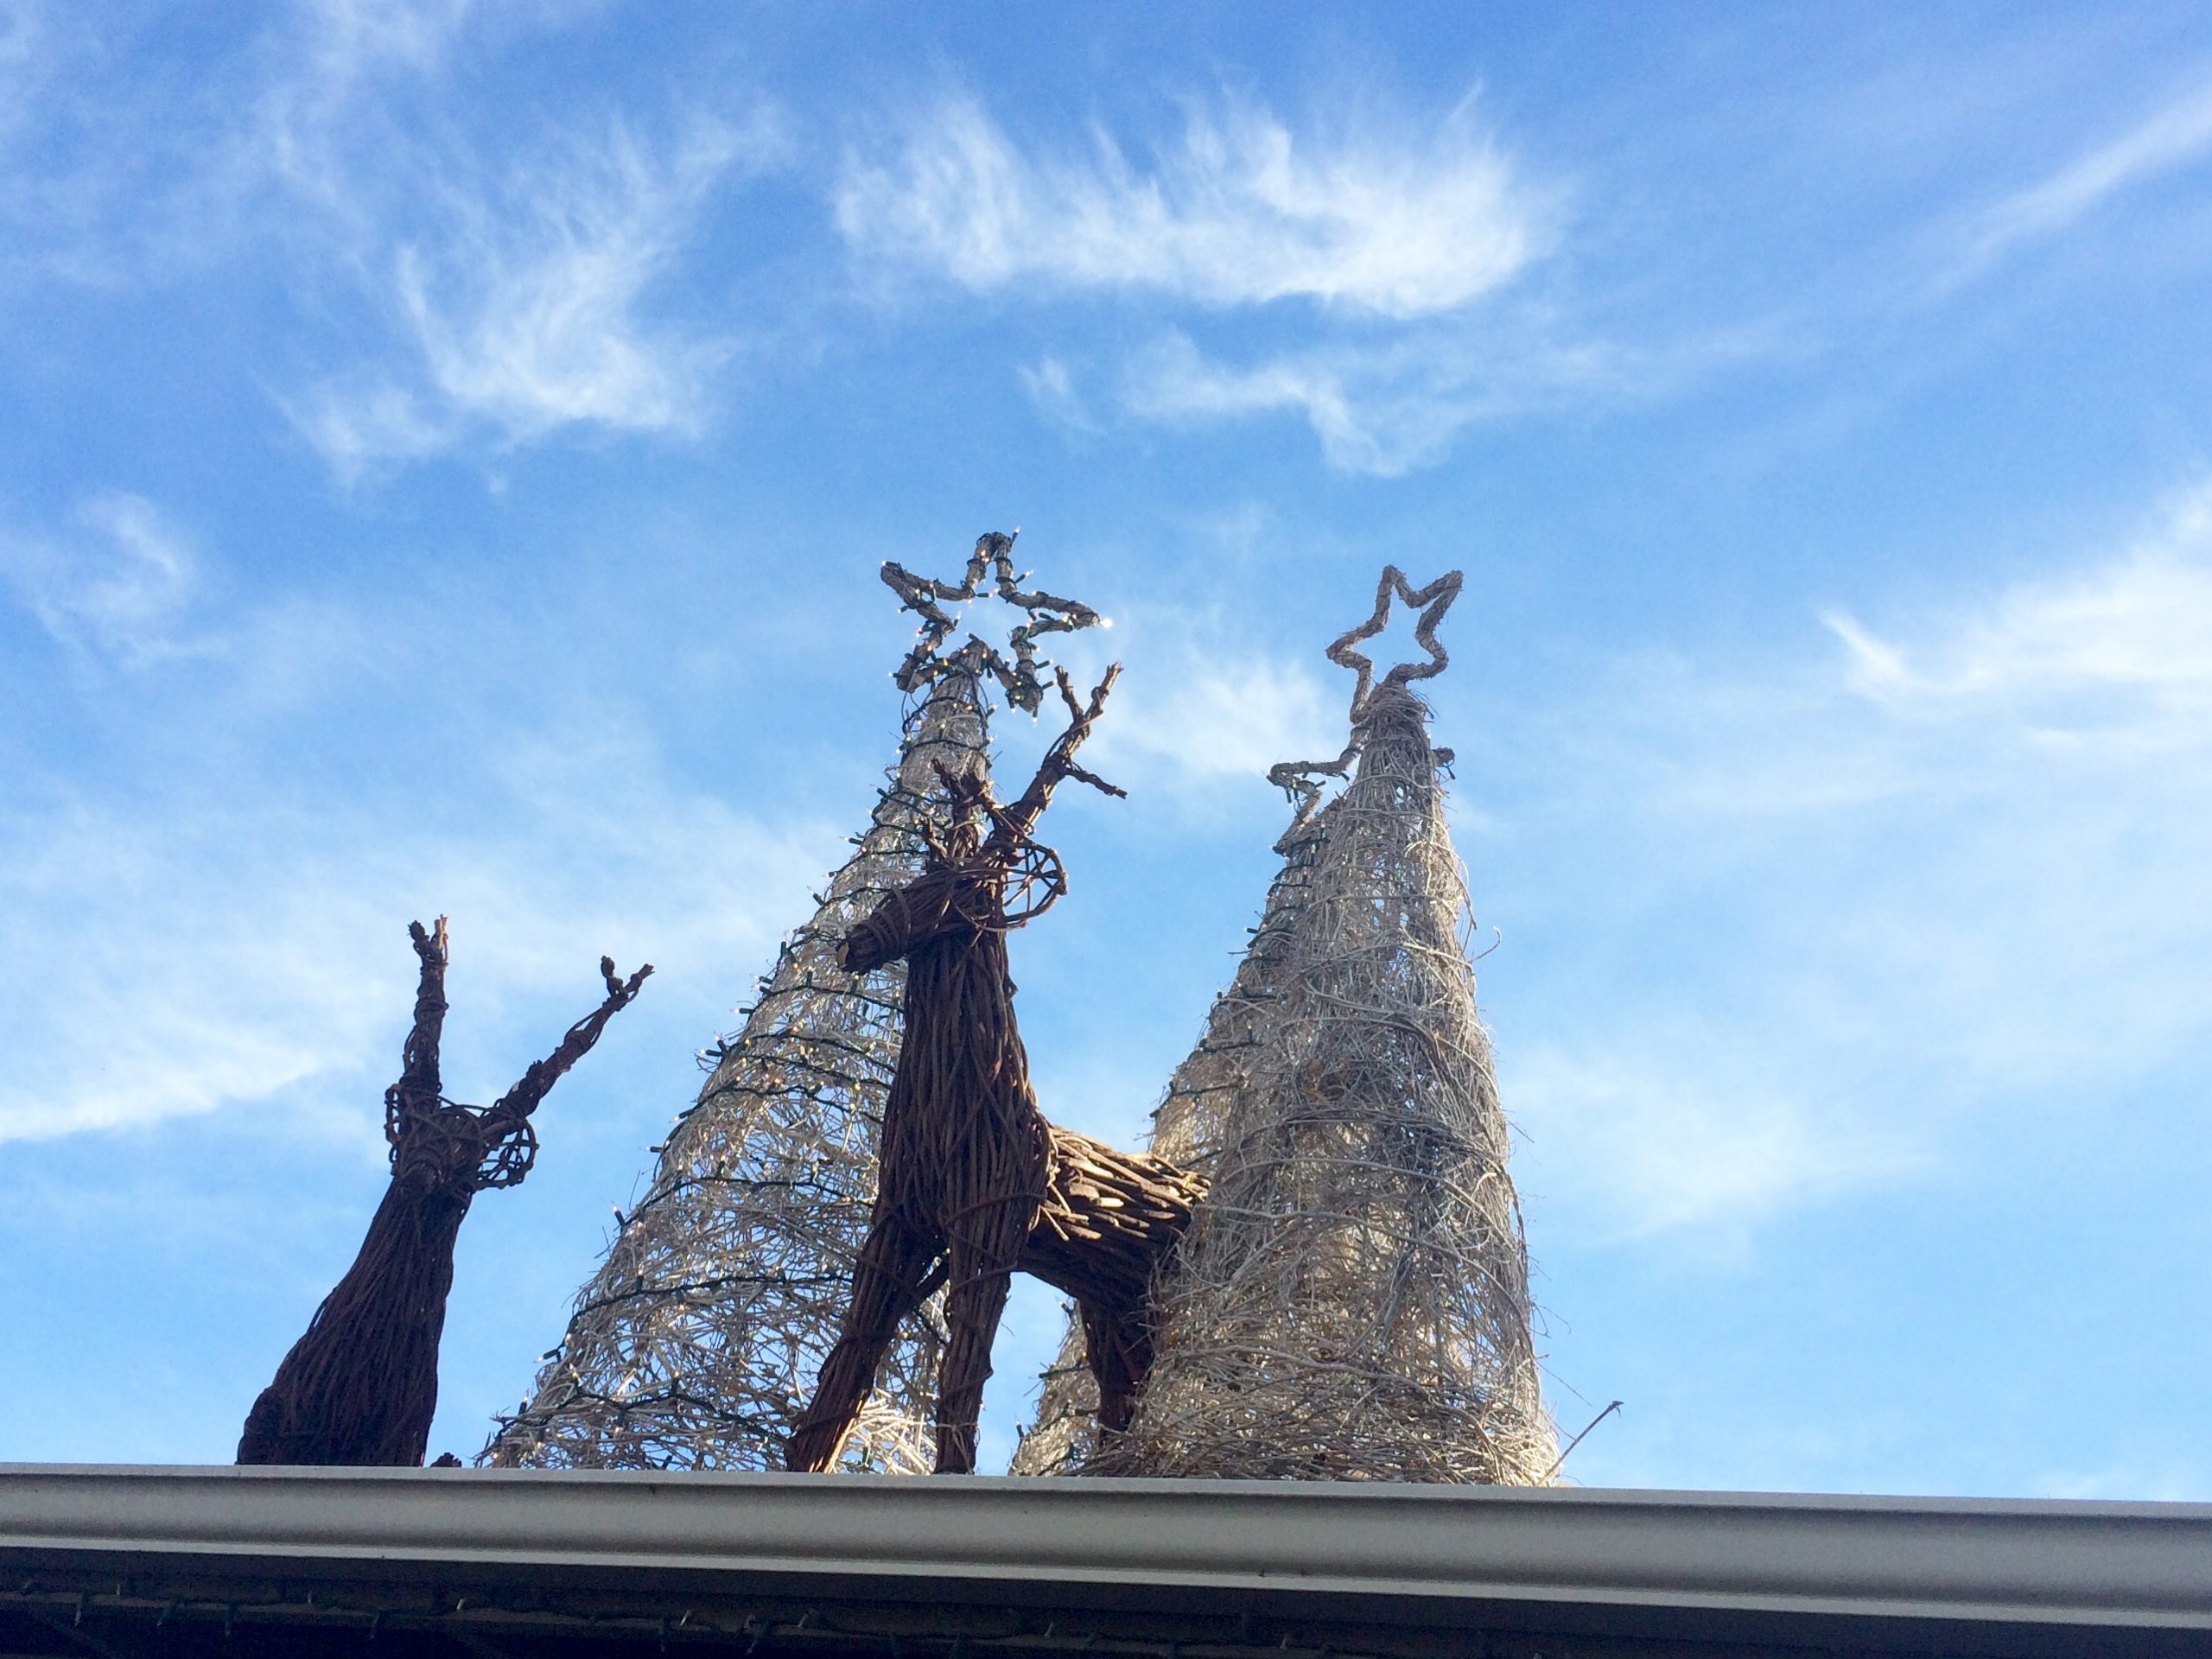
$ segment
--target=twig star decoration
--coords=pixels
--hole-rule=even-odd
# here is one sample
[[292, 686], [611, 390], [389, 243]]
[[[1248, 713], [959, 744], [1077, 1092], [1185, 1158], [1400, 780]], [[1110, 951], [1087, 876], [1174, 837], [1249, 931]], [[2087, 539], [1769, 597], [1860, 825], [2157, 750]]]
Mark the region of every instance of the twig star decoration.
[[[1037, 639], [1102, 625], [1105, 620], [1089, 606], [1039, 590], [1024, 591], [1030, 573], [1015, 574], [1012, 561], [1014, 537], [992, 531], [979, 538], [959, 585], [914, 574], [894, 562], [885, 562], [881, 579], [899, 594], [903, 607], [922, 618], [916, 644], [893, 677], [902, 690], [912, 692], [930, 683], [955, 666], [976, 673], [987, 672], [998, 681], [1012, 706], [1034, 715], [1040, 704], [1045, 687], [1038, 674]], [[991, 574], [996, 597], [1025, 611], [1030, 618], [1011, 633], [1012, 664], [993, 645], [974, 634], [949, 655], [939, 653], [957, 624], [942, 602], [963, 603], [982, 594], [987, 571]]]
[[1448, 655], [1435, 636], [1436, 626], [1459, 594], [1464, 579], [1461, 571], [1449, 571], [1420, 589], [1414, 589], [1405, 575], [1392, 564], [1385, 567], [1379, 581], [1373, 613], [1366, 622], [1347, 632], [1331, 645], [1325, 654], [1332, 663], [1355, 671], [1357, 678], [1350, 711], [1355, 726], [1364, 719], [1373, 691], [1371, 659], [1352, 647], [1381, 633], [1387, 627], [1392, 597], [1422, 612], [1415, 629], [1416, 642], [1429, 654], [1427, 663], [1402, 664], [1387, 671], [1382, 688], [1402, 687], [1412, 681], [1435, 677], [1448, 665]]
[[[1325, 652], [1330, 661], [1356, 672], [1356, 683], [1350, 708], [1351, 741], [1333, 761], [1285, 761], [1270, 768], [1268, 780], [1300, 802], [1293, 833], [1304, 824], [1319, 800], [1319, 776], [1345, 777], [1363, 743], [1361, 729], [1385, 693], [1404, 690], [1411, 682], [1433, 677], [1447, 668], [1450, 658], [1436, 636], [1436, 627], [1462, 590], [1463, 572], [1449, 571], [1417, 590], [1395, 565], [1385, 565], [1378, 582], [1374, 608], [1370, 619], [1339, 636]], [[1400, 664], [1389, 669], [1378, 686], [1375, 682], [1373, 660], [1354, 647], [1381, 634], [1387, 628], [1393, 599], [1421, 612], [1414, 639], [1428, 655], [1426, 662]], [[1434, 751], [1440, 763], [1449, 766], [1452, 756], [1448, 748]]]

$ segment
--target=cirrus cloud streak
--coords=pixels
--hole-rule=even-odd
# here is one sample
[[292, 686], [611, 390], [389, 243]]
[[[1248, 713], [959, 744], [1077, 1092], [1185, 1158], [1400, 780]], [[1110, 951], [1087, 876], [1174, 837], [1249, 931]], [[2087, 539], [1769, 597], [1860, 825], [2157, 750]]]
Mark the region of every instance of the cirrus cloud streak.
[[947, 99], [910, 124], [887, 159], [849, 158], [835, 194], [838, 226], [857, 253], [889, 264], [931, 270], [970, 289], [1144, 290], [1216, 308], [1300, 298], [1349, 311], [1400, 320], [1457, 309], [1500, 287], [1548, 250], [1553, 237], [1550, 207], [1476, 128], [1465, 105], [1427, 133], [1374, 130], [1296, 134], [1268, 111], [1231, 101], [1217, 111], [1192, 108], [1180, 137], [1140, 163], [1098, 129], [1085, 156], [1026, 155], [973, 99]]

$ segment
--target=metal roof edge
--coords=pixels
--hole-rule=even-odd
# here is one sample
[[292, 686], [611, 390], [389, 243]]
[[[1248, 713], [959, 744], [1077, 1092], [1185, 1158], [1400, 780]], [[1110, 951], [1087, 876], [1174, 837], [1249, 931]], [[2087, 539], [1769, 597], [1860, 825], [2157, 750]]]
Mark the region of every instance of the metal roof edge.
[[559, 1471], [143, 1467], [0, 1465], [0, 1555], [13, 1569], [37, 1560], [221, 1561], [258, 1571], [476, 1573], [509, 1580], [577, 1574], [746, 1587], [817, 1584], [856, 1597], [999, 1596], [1022, 1584], [1052, 1596], [1265, 1598], [1271, 1605], [1541, 1604], [1555, 1607], [2151, 1630], [2212, 1630], [2212, 1505], [1339, 1484]]

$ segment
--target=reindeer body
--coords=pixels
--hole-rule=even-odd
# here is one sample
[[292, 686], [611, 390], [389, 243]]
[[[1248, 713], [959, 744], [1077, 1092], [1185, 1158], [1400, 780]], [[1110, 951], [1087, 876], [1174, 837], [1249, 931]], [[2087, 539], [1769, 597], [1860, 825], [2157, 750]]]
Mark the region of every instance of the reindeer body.
[[[971, 1472], [989, 1352], [1015, 1270], [1031, 1271], [1077, 1298], [1109, 1427], [1124, 1427], [1151, 1350], [1142, 1306], [1154, 1270], [1182, 1230], [1203, 1184], [1160, 1160], [1128, 1157], [1047, 1123], [1038, 1107], [1014, 1019], [1005, 933], [1051, 903], [1065, 884], [1056, 858], [1028, 838], [1059, 779], [1071, 776], [1120, 794], [1071, 762], [1114, 678], [1110, 673], [1084, 711], [1059, 677], [1074, 720], [1021, 799], [1001, 809], [978, 778], [950, 778], [954, 825], [914, 883], [893, 893], [847, 938], [840, 956], [848, 971], [862, 972], [902, 956], [907, 960], [905, 1037], [884, 1112], [878, 1191], [839, 1339], [822, 1368], [813, 1404], [791, 1438], [785, 1456], [793, 1471], [823, 1471], [832, 1465], [899, 1324], [941, 1283], [947, 1284], [949, 1340], [939, 1374], [938, 1471]], [[1009, 881], [1039, 887], [1044, 897], [1020, 918], [1007, 914]], [[985, 840], [973, 822], [979, 810], [993, 826]]]
[[[839, 1338], [817, 1382], [817, 1406], [793, 1435], [788, 1458], [795, 1468], [828, 1468], [897, 1328], [933, 1289], [932, 1272], [942, 1260], [950, 1339], [939, 1369], [938, 1469], [970, 1470], [989, 1349], [1028, 1235], [1046, 1195], [1050, 1135], [1028, 1080], [1027, 1058], [1012, 1017], [1010, 979], [995, 884], [987, 874], [957, 865], [936, 867], [881, 908], [846, 942], [845, 965], [857, 972], [902, 955], [907, 958], [906, 1035], [885, 1107], [880, 1143], [880, 1178], [868, 1233], [856, 1262], [851, 1303]], [[942, 1103], [957, 1103], [957, 1118], [947, 1122]]]
[[410, 925], [421, 971], [412, 1026], [404, 1047], [403, 1076], [385, 1093], [385, 1118], [393, 1175], [353, 1264], [320, 1307], [248, 1414], [237, 1455], [238, 1464], [411, 1466], [423, 1463], [438, 1396], [437, 1362], [460, 1228], [478, 1191], [517, 1184], [530, 1172], [537, 1146], [530, 1116], [556, 1081], [594, 1046], [609, 1018], [634, 998], [652, 967], [620, 981], [610, 960], [601, 959], [607, 998], [491, 1108], [480, 1110], [443, 1099], [439, 1075], [448, 936], [442, 916], [433, 931]]
[[437, 1359], [454, 1267], [454, 1247], [474, 1191], [409, 1181], [396, 1174], [372, 1218], [354, 1262], [321, 1306], [248, 1414], [236, 1458], [240, 1464], [416, 1466], [423, 1464], [437, 1400]]
[[[886, 1105], [882, 1135], [884, 1166], [902, 1177], [895, 1189], [887, 1178], [879, 1192], [877, 1214], [887, 1201], [916, 1217], [932, 1215], [950, 1243], [964, 1236], [960, 1217], [972, 1205], [1027, 1204], [1031, 1213], [1046, 1198], [1048, 1130], [1029, 1081], [1027, 1055], [1014, 1019], [1000, 882], [989, 868], [953, 863], [933, 868], [855, 930], [843, 948], [847, 964], [859, 972], [902, 955], [907, 959], [906, 1032]], [[946, 1097], [962, 1102], [965, 1118], [950, 1138], [932, 1118], [932, 1105]], [[982, 1168], [972, 1159], [979, 1145], [999, 1154]]]

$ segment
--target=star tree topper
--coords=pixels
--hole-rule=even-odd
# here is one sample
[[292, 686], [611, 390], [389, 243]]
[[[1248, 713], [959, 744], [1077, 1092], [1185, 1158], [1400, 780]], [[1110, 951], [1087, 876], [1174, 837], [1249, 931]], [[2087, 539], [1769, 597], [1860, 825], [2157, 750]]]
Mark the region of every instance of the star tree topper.
[[[1023, 588], [1031, 573], [1015, 574], [1011, 557], [1015, 535], [991, 532], [979, 538], [959, 585], [914, 574], [894, 562], [885, 562], [881, 579], [899, 595], [902, 606], [922, 618], [916, 643], [893, 677], [902, 690], [912, 692], [956, 668], [972, 673], [988, 673], [999, 683], [1011, 705], [1035, 715], [1044, 694], [1035, 641], [1041, 636], [1103, 625], [1106, 619], [1081, 602]], [[1030, 620], [1014, 628], [1010, 637], [1013, 661], [975, 633], [948, 655], [940, 651], [957, 624], [943, 605], [972, 601], [982, 593], [987, 571], [992, 575], [996, 596], [1024, 611]]]
[[[1463, 572], [1449, 571], [1417, 590], [1397, 566], [1386, 564], [1379, 580], [1373, 612], [1367, 620], [1342, 634], [1326, 649], [1330, 661], [1356, 672], [1356, 683], [1350, 709], [1351, 740], [1334, 761], [1282, 762], [1269, 769], [1269, 780], [1301, 801], [1290, 834], [1294, 834], [1310, 817], [1321, 792], [1317, 776], [1344, 777], [1362, 745], [1361, 728], [1384, 692], [1405, 690], [1411, 682], [1433, 677], [1448, 667], [1449, 656], [1436, 636], [1436, 627], [1462, 589]], [[1426, 662], [1400, 664], [1389, 669], [1378, 686], [1374, 681], [1372, 659], [1354, 647], [1381, 634], [1388, 626], [1393, 598], [1421, 612], [1414, 639], [1428, 655]], [[1436, 749], [1437, 761], [1448, 766], [1452, 758], [1452, 750]]]

